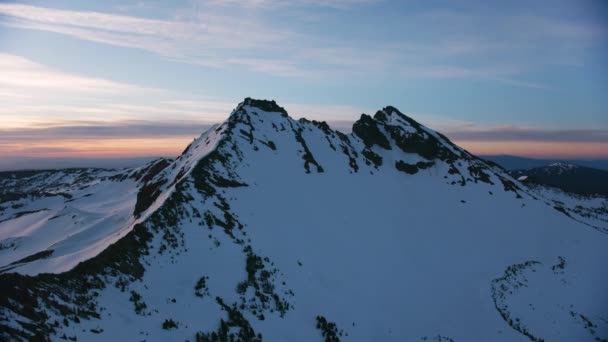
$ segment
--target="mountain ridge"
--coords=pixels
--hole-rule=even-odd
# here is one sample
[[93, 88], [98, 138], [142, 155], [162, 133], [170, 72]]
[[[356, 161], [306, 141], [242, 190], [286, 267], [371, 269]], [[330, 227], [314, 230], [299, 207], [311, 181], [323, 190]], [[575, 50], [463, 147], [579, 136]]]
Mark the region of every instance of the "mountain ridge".
[[581, 166], [570, 163], [558, 162], [560, 163], [554, 163], [544, 166], [527, 169], [522, 169], [510, 171], [510, 174], [515, 178], [520, 178], [529, 183], [558, 188], [565, 191], [581, 195], [592, 195], [608, 196], [608, 171]]
[[564, 158], [560, 159], [539, 159], [508, 155], [482, 155], [481, 158], [498, 164], [508, 170], [526, 169], [545, 166], [554, 163], [564, 162], [587, 167], [604, 170], [608, 170], [608, 159], [568, 159]]

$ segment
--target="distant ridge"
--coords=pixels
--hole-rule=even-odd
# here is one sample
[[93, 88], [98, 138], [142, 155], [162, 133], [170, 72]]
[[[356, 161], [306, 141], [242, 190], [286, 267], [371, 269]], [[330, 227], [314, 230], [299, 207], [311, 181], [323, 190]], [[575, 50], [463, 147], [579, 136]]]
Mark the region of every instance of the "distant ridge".
[[98, 168], [115, 169], [141, 166], [161, 156], [145, 156], [143, 157], [105, 158], [59, 157], [6, 157], [0, 158], [0, 172], [5, 171], [36, 170], [54, 169], [75, 168]]
[[545, 166], [528, 169], [515, 170], [510, 172], [513, 177], [527, 182], [559, 188], [565, 191], [585, 195], [608, 195], [608, 171], [571, 164], [570, 163], [558, 162]]
[[527, 169], [545, 166], [556, 163], [565, 163], [605, 170], [608, 170], [608, 159], [539, 159], [515, 156], [511, 155], [480, 155], [482, 159], [488, 160], [496, 163], [508, 170]]

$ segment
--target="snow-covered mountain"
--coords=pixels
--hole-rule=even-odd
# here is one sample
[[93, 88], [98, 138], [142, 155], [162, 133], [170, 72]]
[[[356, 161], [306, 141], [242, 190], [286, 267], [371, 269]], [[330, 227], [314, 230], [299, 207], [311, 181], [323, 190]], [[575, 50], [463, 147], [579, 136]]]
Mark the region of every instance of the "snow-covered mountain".
[[483, 155], [482, 158], [496, 163], [509, 170], [520, 170], [541, 167], [557, 163], [564, 163], [577, 165], [595, 169], [608, 170], [608, 159], [575, 159], [571, 160], [557, 159], [540, 159], [530, 158], [508, 155]]
[[73, 170], [2, 174], [0, 213], [0, 336], [7, 340], [48, 339], [54, 340], [243, 341], [527, 341], [600, 341], [608, 339], [608, 218], [606, 201], [573, 197], [565, 193], [530, 189], [493, 164], [486, 163], [450, 142], [447, 138], [388, 106], [371, 117], [363, 114], [348, 135], [333, 130], [324, 122], [291, 119], [285, 110], [272, 101], [247, 99], [234, 110], [226, 122], [202, 134], [176, 160], [158, 160], [135, 170]]
[[558, 188], [566, 191], [583, 195], [599, 195], [608, 196], [608, 171], [581, 166], [569, 163], [553, 163], [545, 166], [528, 169], [523, 169], [511, 171], [510, 174], [516, 178], [537, 184]]

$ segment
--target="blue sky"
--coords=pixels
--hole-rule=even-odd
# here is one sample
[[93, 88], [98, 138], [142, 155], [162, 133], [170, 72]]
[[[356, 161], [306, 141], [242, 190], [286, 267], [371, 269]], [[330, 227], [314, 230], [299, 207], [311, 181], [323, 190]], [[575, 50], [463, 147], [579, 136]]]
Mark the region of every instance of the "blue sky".
[[447, 135], [476, 153], [510, 153], [549, 157], [608, 157], [608, 18], [608, 4], [604, 1], [459, 1], [319, 0], [97, 1], [0, 1], [0, 118], [3, 122], [0, 155], [116, 156], [150, 154], [155, 141], [167, 149], [152, 149], [163, 154], [178, 153], [206, 124], [222, 121], [243, 97], [274, 98], [294, 116], [325, 120], [344, 127], [364, 112], [369, 113], [389, 104]]

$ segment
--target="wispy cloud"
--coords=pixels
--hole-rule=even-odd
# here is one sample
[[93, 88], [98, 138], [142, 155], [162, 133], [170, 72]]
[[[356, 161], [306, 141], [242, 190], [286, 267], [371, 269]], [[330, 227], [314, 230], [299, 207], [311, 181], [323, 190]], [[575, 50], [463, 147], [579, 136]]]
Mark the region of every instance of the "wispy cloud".
[[208, 129], [212, 125], [194, 121], [173, 121], [169, 120], [157, 121], [131, 120], [125, 120], [108, 123], [93, 121], [87, 121], [81, 122], [77, 121], [61, 126], [19, 128], [7, 129], [0, 129], [0, 145], [4, 144], [25, 143], [32, 141], [42, 142], [44, 141], [73, 139], [84, 140], [92, 140], [112, 138], [129, 139], [176, 137], [196, 137]]
[[2, 121], [1, 134], [6, 134], [5, 129], [32, 129], [81, 125], [97, 124], [110, 127], [117, 123], [133, 123], [151, 121], [196, 123], [202, 125], [223, 121], [228, 115], [235, 104], [226, 102], [208, 100], [165, 100], [151, 101], [146, 104], [138, 103], [136, 99], [130, 103], [115, 103], [89, 102], [60, 105], [54, 104], [43, 98], [34, 104], [5, 104], [0, 113], [0, 117]]
[[[47, 124], [50, 117], [56, 125], [66, 120], [84, 117], [102, 122], [115, 120], [119, 118], [134, 118], [145, 116], [175, 115], [180, 119], [197, 114], [192, 110], [184, 109], [177, 105], [157, 103], [174, 95], [170, 91], [64, 72], [15, 55], [0, 53], [0, 69], [2, 73], [0, 80], [0, 100], [2, 104], [0, 111], [1, 130], [5, 129]], [[202, 111], [207, 108], [202, 106]]]
[[[63, 72], [18, 56], [0, 53], [0, 67], [3, 71], [3, 76], [0, 80], [0, 98], [3, 103], [0, 113], [3, 125], [0, 129], [5, 139], [19, 139], [19, 135], [29, 136], [30, 129], [47, 129], [42, 131], [60, 136], [62, 127], [69, 126], [80, 130], [91, 129], [88, 133], [100, 131], [114, 131], [121, 135], [128, 136], [127, 129], [148, 129], [153, 136], [162, 123], [168, 125], [166, 131], [171, 132], [174, 122], [185, 122], [183, 129], [194, 123], [195, 131], [203, 125], [223, 121], [241, 99], [226, 100], [192, 95], [188, 96], [168, 90], [144, 87], [98, 78], [94, 78]], [[323, 105], [292, 103], [284, 103], [294, 115], [299, 115], [318, 120], [329, 120], [356, 117], [362, 110], [356, 107], [331, 104]], [[149, 121], [159, 121], [159, 126], [146, 126]], [[75, 130], [65, 129], [64, 134], [69, 135]], [[298, 72], [285, 67], [284, 72]], [[8, 129], [17, 129], [10, 135]]]
[[[586, 50], [607, 36], [606, 27], [528, 15], [491, 13], [471, 14], [438, 8], [429, 11], [408, 13], [395, 26], [396, 31], [416, 32], [416, 35], [389, 35], [390, 39], [371, 40], [353, 37], [354, 42], [344, 42], [338, 37], [298, 32], [297, 26], [279, 25], [273, 19], [273, 9], [291, 9], [300, 14], [318, 15], [323, 8], [332, 8], [344, 11], [380, 1], [374, 0], [306, 0], [298, 1], [276, 0], [214, 0], [210, 1], [194, 1], [194, 6], [169, 13], [162, 20], [116, 14], [87, 11], [76, 11], [10, 3], [0, 4], [0, 25], [59, 33], [90, 41], [122, 47], [141, 49], [169, 59], [214, 68], [237, 68], [281, 77], [302, 78], [321, 80], [335, 79], [342, 75], [400, 75], [406, 78], [458, 79], [482, 79], [509, 85], [547, 90], [553, 87], [521, 77], [550, 63], [566, 63], [572, 65], [579, 63]], [[478, 27], [488, 27], [487, 31], [480, 31]], [[251, 9], [256, 9], [256, 15], [251, 15]], [[478, 63], [488, 59], [490, 63]]]
[[[55, 156], [60, 157], [128, 157], [153, 155], [176, 156], [194, 138], [210, 127], [208, 124], [195, 121], [183, 121], [167, 120], [159, 121], [128, 120], [106, 123], [93, 121], [71, 122], [61, 126], [0, 129], [0, 156], [41, 157]], [[442, 126], [429, 125], [437, 129], [458, 144], [477, 154], [498, 154], [503, 153], [539, 157], [608, 157], [608, 130], [588, 128], [572, 129], [548, 129], [510, 125], [486, 126], [457, 121], [441, 120]], [[286, 107], [295, 118], [301, 115], [311, 118], [318, 116], [322, 119], [326, 119], [328, 114], [338, 117], [358, 112], [354, 107], [287, 104]], [[328, 119], [329, 125], [348, 134], [354, 120]]]
[[523, 71], [512, 68], [500, 67], [460, 67], [441, 65], [432, 65], [430, 66], [417, 66], [407, 67], [401, 71], [401, 75], [405, 78], [420, 79], [471, 79], [491, 81], [513, 86], [520, 87], [548, 90], [556, 90], [556, 88], [548, 85], [511, 78], [513, 74], [521, 73]]
[[138, 138], [111, 138], [91, 140], [92, 139], [65, 139], [61, 140], [33, 141], [26, 143], [20, 143], [0, 144], [0, 159], [7, 157], [77, 157], [81, 158], [102, 157], [125, 157], [156, 156], [176, 156], [192, 141], [192, 137], [180, 136], [174, 137]]
[[185, 96], [169, 90], [146, 87], [63, 72], [18, 56], [0, 53], [0, 69], [2, 73], [0, 80], [0, 100], [2, 104], [0, 115], [2, 125], [1, 129], [58, 126], [73, 123], [75, 118], [84, 118], [99, 123], [110, 123], [120, 120], [164, 119], [170, 117], [176, 120], [195, 121], [203, 123], [216, 122], [224, 119], [235, 105], [234, 102], [195, 96]]
[[70, 153], [78, 151], [77, 149], [64, 147], [45, 147], [40, 146], [36, 147], [31, 147], [21, 148], [20, 152], [27, 155], [28, 154], [36, 154], [36, 155], [40, 154], [47, 155], [59, 153]]
[[454, 140], [478, 141], [521, 141], [529, 142], [533, 141], [538, 142], [561, 142], [565, 143], [572, 142], [591, 142], [608, 144], [608, 129], [596, 129], [592, 128], [586, 129], [546, 129], [508, 125], [508, 126], [489, 127], [469, 129], [453, 129], [445, 133]]
[[[234, 13], [220, 13], [214, 10], [212, 5], [258, 7], [265, 10], [277, 7], [292, 7], [295, 2], [271, 0], [259, 2], [207, 2], [204, 10], [181, 11], [174, 19], [162, 20], [95, 12], [74, 11], [15, 4], [0, 4], [0, 14], [5, 14], [5, 19], [0, 18], [0, 24], [20, 28], [53, 32], [71, 36], [88, 41], [148, 51], [160, 55], [166, 59], [220, 69], [238, 67], [255, 72], [276, 76], [311, 79], [326, 79], [339, 70], [355, 67], [387, 67], [386, 58], [378, 58], [385, 54], [377, 51], [345, 46], [335, 41], [326, 42], [315, 37], [303, 35], [287, 28], [273, 26], [271, 21]], [[304, 5], [339, 8], [343, 9], [358, 4], [373, 2], [368, 0], [336, 0], [332, 1], [300, 1], [296, 7]], [[321, 64], [332, 67], [318, 69]]]
[[319, 78], [322, 74], [317, 71], [309, 71], [304, 69], [296, 63], [288, 60], [272, 58], [227, 58], [225, 62], [232, 65], [244, 66], [253, 71], [283, 77], [293, 77], [309, 79]]
[[551, 141], [547, 142], [543, 141], [467, 141], [456, 141], [460, 146], [477, 155], [503, 155], [505, 154], [535, 158], [576, 159], [588, 158], [586, 159], [604, 159], [608, 158], [608, 144], [596, 142], [565, 142]]
[[124, 47], [143, 49], [168, 58], [199, 64], [217, 67], [224, 65], [223, 60], [224, 55], [217, 50], [240, 50], [257, 49], [283, 42], [291, 36], [289, 32], [273, 30], [263, 24], [247, 18], [239, 18], [237, 26], [234, 18], [226, 15], [197, 13], [196, 16], [177, 20], [163, 20], [87, 11], [73, 11], [17, 4], [0, 4], [0, 14], [5, 16], [0, 22], [4, 25], [21, 28], [54, 32], [72, 36], [85, 40]]
[[272, 8], [272, 9], [288, 7], [294, 7], [311, 6], [331, 8], [345, 10], [343, 9], [348, 9], [354, 6], [379, 2], [381, 0], [301, 0], [297, 1], [285, 0], [212, 0], [207, 2], [215, 5], [224, 6], [236, 6], [250, 8]]
[[412, 116], [417, 119], [423, 124], [444, 134], [453, 140], [457, 141], [480, 142], [524, 142], [528, 143], [535, 142], [550, 143], [554, 142], [565, 143], [591, 143], [608, 144], [608, 128], [602, 127], [587, 127], [563, 128], [536, 126], [509, 123], [497, 124], [482, 124], [469, 121], [453, 119], [441, 115], [427, 114], [421, 114]]
[[87, 77], [66, 73], [34, 62], [25, 58], [19, 56], [2, 53], [0, 53], [0, 68], [2, 71], [2, 77], [0, 77], [0, 96], [9, 97], [23, 97], [32, 96], [37, 92], [66, 92], [82, 94], [96, 94], [100, 95], [109, 94], [123, 94], [126, 92], [155, 92], [155, 89], [111, 81], [104, 79]]

